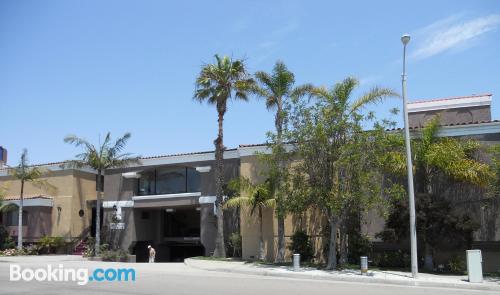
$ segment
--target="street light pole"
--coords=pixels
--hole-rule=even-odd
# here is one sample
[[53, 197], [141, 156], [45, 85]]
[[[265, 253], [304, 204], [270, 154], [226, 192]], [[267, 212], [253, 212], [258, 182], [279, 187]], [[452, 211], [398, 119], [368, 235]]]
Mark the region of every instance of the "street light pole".
[[410, 139], [409, 126], [407, 103], [406, 82], [407, 78], [406, 75], [406, 47], [410, 40], [410, 35], [402, 35], [401, 40], [404, 46], [403, 51], [403, 63], [402, 86], [405, 133], [405, 140], [407, 164], [408, 184], [409, 203], [410, 223], [411, 256], [411, 268], [413, 279], [417, 278], [418, 274], [417, 242], [416, 226], [415, 207], [413, 172], [413, 167], [412, 163]]

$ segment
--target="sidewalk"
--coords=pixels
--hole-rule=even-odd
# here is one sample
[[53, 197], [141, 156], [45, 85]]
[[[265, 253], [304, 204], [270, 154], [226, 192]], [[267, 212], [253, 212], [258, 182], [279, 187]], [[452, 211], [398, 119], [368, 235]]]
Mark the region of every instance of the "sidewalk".
[[433, 274], [420, 273], [418, 279], [411, 279], [411, 273], [394, 271], [369, 271], [368, 275], [361, 275], [359, 270], [326, 271], [309, 268], [303, 268], [299, 271], [293, 271], [292, 267], [286, 266], [281, 267], [256, 264], [252, 263], [235, 261], [219, 261], [196, 259], [189, 258], [184, 261], [185, 265], [195, 268], [211, 271], [228, 272], [255, 275], [283, 277], [302, 279], [310, 279], [354, 282], [367, 283], [388, 284], [410, 286], [415, 286], [436, 287], [494, 291], [500, 292], [500, 279], [496, 278], [485, 278], [484, 283], [469, 283], [466, 276], [435, 275]]

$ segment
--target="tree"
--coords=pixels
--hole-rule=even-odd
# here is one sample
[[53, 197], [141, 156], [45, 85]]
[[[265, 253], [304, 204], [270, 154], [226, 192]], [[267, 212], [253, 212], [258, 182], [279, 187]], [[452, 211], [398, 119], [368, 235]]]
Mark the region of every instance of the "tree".
[[210, 104], [215, 105], [218, 115], [218, 135], [214, 142], [215, 148], [215, 173], [216, 195], [217, 223], [217, 233], [215, 249], [213, 255], [216, 257], [226, 257], [223, 223], [223, 196], [224, 174], [224, 162], [223, 125], [224, 116], [227, 110], [227, 102], [231, 99], [247, 101], [249, 95], [255, 87], [255, 82], [247, 73], [243, 60], [235, 60], [226, 56], [222, 57], [215, 55], [215, 64], [207, 64], [203, 66], [199, 75], [196, 80], [196, 86], [194, 99], [200, 102], [206, 101]]
[[271, 74], [261, 71], [255, 72], [255, 77], [259, 84], [256, 90], [257, 94], [266, 99], [266, 107], [270, 110], [276, 109], [275, 120], [275, 136], [271, 136], [273, 159], [267, 159], [276, 163], [276, 167], [268, 167], [272, 170], [270, 175], [275, 178], [276, 187], [274, 193], [277, 204], [276, 208], [276, 212], [278, 224], [278, 250], [276, 262], [283, 262], [284, 260], [286, 246], [285, 241], [285, 219], [286, 215], [285, 202], [285, 195], [283, 185], [285, 174], [285, 165], [283, 141], [283, 131], [286, 115], [284, 111], [284, 101], [293, 97], [300, 96], [311, 90], [312, 86], [308, 84], [294, 88], [295, 78], [293, 73], [287, 69], [286, 65], [281, 61], [277, 61]]
[[[450, 212], [450, 216], [444, 217], [430, 215], [427, 209], [432, 207], [437, 211], [439, 207], [445, 209], [450, 206], [447, 201], [442, 199], [442, 188], [458, 182], [481, 187], [487, 187], [494, 178], [494, 173], [489, 165], [478, 160], [476, 156], [481, 148], [480, 142], [470, 139], [444, 138], [438, 136], [440, 125], [440, 117], [435, 115], [426, 125], [419, 134], [412, 139], [412, 147], [414, 168], [416, 179], [417, 207], [423, 208], [417, 218], [417, 228], [424, 251], [424, 268], [430, 270], [434, 269], [433, 253], [445, 233], [460, 239], [460, 235], [456, 236], [457, 232], [468, 235], [475, 226], [468, 216], [456, 215]], [[392, 164], [392, 173], [400, 176], [406, 173], [406, 164], [403, 147], [403, 138], [401, 134], [394, 134], [395, 142], [400, 148], [387, 152], [386, 156]], [[448, 228], [450, 224], [458, 230], [441, 232], [441, 229]], [[390, 230], [392, 226], [402, 226], [403, 223], [389, 223], [387, 225]], [[404, 211], [397, 209], [392, 214], [400, 215]], [[389, 220], [399, 218], [392, 215]]]
[[28, 154], [27, 149], [24, 149], [21, 155], [21, 158], [18, 166], [9, 170], [9, 172], [13, 177], [21, 182], [20, 192], [20, 196], [18, 210], [18, 238], [17, 245], [18, 249], [22, 249], [23, 232], [22, 227], [23, 213], [24, 191], [25, 183], [31, 183], [35, 186], [46, 189], [46, 190], [51, 192], [55, 191], [55, 187], [51, 185], [46, 181], [39, 179], [45, 171], [39, 168], [34, 166], [30, 167], [28, 163]]
[[253, 184], [246, 178], [242, 178], [233, 180], [228, 184], [236, 193], [233, 197], [228, 200], [225, 205], [230, 208], [248, 206], [250, 207], [250, 215], [253, 215], [257, 209], [259, 221], [259, 260], [264, 260], [265, 258], [263, 231], [263, 212], [264, 208], [274, 208], [276, 204], [276, 199], [273, 197], [271, 181], [269, 179], [262, 183], [257, 185]]
[[359, 113], [361, 108], [367, 104], [376, 102], [386, 97], [399, 95], [389, 89], [375, 87], [353, 102], [350, 101], [351, 95], [358, 84], [357, 80], [353, 78], [348, 78], [329, 89], [323, 87], [312, 89], [311, 94], [315, 99], [315, 103], [311, 105], [308, 101], [294, 99], [290, 119], [292, 127], [288, 137], [295, 146], [294, 151], [300, 162], [293, 168], [293, 191], [292, 198], [294, 202], [304, 206], [315, 206], [323, 211], [328, 220], [330, 231], [328, 247], [327, 269], [337, 268], [337, 234], [339, 227], [353, 207], [366, 208], [381, 202], [382, 192], [380, 168], [382, 164], [381, 159], [382, 149], [376, 137], [384, 131], [378, 126], [374, 132], [363, 132], [361, 122], [367, 118]]
[[128, 140], [130, 139], [131, 135], [130, 133], [126, 133], [114, 142], [112, 142], [111, 135], [108, 131], [103, 142], [103, 143], [96, 146], [84, 139], [73, 135], [65, 136], [64, 142], [83, 148], [82, 153], [76, 155], [76, 160], [72, 160], [65, 162], [64, 166], [71, 168], [89, 167], [93, 169], [97, 172], [97, 180], [96, 213], [96, 227], [95, 248], [96, 254], [99, 254], [100, 236], [100, 216], [102, 193], [101, 188], [103, 187], [101, 177], [106, 169], [125, 167], [132, 164], [136, 164], [140, 162], [139, 157], [134, 157], [129, 153], [121, 153], [124, 149]]

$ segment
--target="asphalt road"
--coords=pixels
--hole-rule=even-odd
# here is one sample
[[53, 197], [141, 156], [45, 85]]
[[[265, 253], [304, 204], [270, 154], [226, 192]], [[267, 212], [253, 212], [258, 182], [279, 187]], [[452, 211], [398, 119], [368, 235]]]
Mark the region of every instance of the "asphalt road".
[[[0, 257], [0, 294], [135, 294], [164, 294], [243, 295], [255, 295], [304, 294], [308, 295], [319, 294], [378, 294], [382, 295], [399, 294], [409, 295], [418, 294], [437, 294], [441, 295], [456, 294], [500, 294], [491, 292], [438, 288], [398, 286], [377, 284], [366, 284], [269, 277], [224, 273], [192, 269], [180, 263], [133, 264], [127, 263], [111, 263], [80, 261], [73, 257], [45, 257], [32, 257], [12, 258]], [[98, 268], [134, 268], [136, 273], [136, 280], [127, 282], [90, 282], [82, 287], [73, 281], [67, 282], [10, 281], [10, 265], [16, 263], [23, 269], [47, 268], [48, 263], [54, 268], [60, 268], [69, 269], [86, 268], [92, 271]]]

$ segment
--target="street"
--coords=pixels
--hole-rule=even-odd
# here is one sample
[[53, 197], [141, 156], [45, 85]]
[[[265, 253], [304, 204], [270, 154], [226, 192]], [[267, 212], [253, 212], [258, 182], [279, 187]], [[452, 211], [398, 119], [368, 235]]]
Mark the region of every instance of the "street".
[[[154, 264], [136, 263], [119, 263], [83, 261], [79, 258], [68, 256], [34, 256], [30, 257], [0, 257], [0, 294], [163, 294], [214, 294], [223, 295], [236, 294], [240, 295], [293, 294], [305, 294], [309, 295], [318, 294], [403, 294], [407, 295], [418, 294], [496, 294], [492, 292], [424, 287], [409, 287], [375, 284], [366, 284], [299, 279], [280, 278], [226, 273], [194, 269], [186, 266], [182, 263], [158, 263]], [[98, 268], [134, 268], [136, 272], [136, 281], [123, 282], [90, 282], [82, 287], [75, 282], [37, 282], [9, 281], [9, 264], [18, 264], [23, 268], [47, 268], [47, 263], [57, 268], [61, 263], [64, 268], [69, 269], [87, 268], [91, 270]]]

